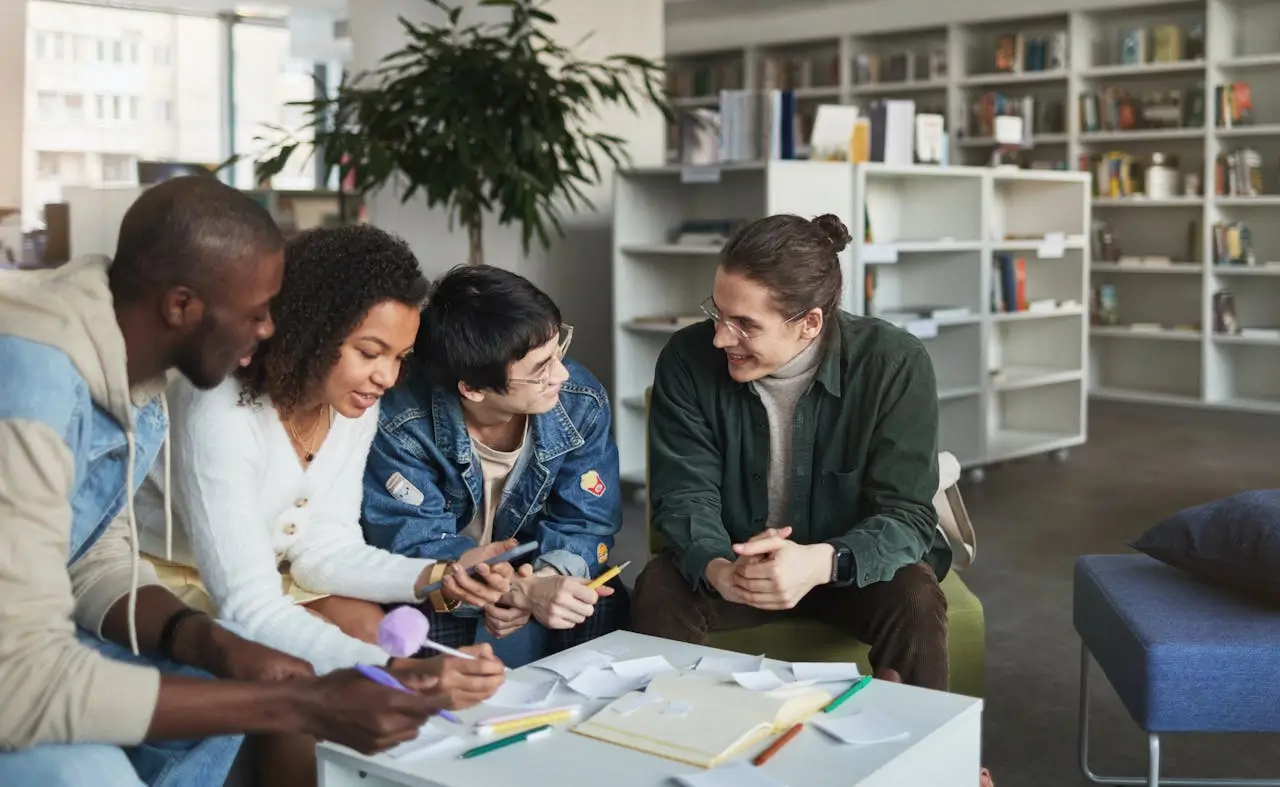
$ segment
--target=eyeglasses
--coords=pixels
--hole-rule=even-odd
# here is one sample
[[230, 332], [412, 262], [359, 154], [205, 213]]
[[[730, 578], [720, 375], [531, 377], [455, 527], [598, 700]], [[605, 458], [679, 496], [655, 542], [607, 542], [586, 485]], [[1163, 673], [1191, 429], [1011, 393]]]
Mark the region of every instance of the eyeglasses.
[[[573, 335], [573, 326], [564, 324], [560, 328], [560, 340], [554, 360], [562, 362], [567, 355], [567, 351], [571, 343]], [[548, 366], [546, 371], [538, 378], [525, 378], [511, 377], [507, 382], [539, 386], [539, 392], [545, 392], [549, 386], [552, 366]]]
[[[746, 340], [755, 339], [772, 328], [764, 328], [749, 330], [737, 322], [722, 315], [714, 303], [713, 296], [709, 296], [700, 305], [701, 311], [718, 324], [722, 325], [739, 339]], [[780, 327], [791, 323], [802, 317], [811, 310], [805, 309], [773, 327]]]

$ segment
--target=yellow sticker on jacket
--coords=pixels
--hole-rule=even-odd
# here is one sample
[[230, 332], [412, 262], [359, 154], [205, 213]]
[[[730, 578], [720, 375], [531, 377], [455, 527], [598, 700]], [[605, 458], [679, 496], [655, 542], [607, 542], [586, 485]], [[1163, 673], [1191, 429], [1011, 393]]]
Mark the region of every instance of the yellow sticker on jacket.
[[608, 559], [609, 552], [608, 547], [602, 543], [597, 546], [597, 559], [600, 564], [605, 564]]
[[606, 486], [596, 470], [590, 470], [580, 476], [580, 486], [583, 490], [596, 497], [600, 497], [605, 493]]

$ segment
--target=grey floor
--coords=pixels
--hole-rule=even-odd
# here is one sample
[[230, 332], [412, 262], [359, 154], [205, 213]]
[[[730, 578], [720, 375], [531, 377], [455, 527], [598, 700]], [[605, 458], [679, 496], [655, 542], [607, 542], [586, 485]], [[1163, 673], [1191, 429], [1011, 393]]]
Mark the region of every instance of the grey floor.
[[[1071, 624], [1071, 575], [1076, 555], [1129, 551], [1125, 544], [1155, 522], [1179, 509], [1248, 489], [1280, 487], [1280, 418], [1096, 403], [1091, 406], [1088, 444], [1073, 450], [1063, 464], [1041, 456], [990, 468], [981, 484], [964, 484], [964, 496], [978, 534], [979, 559], [963, 577], [984, 603], [987, 623], [987, 688], [984, 713], [984, 759], [1000, 787], [1052, 787], [1087, 784], [1075, 764], [1079, 643]], [[1182, 776], [1280, 778], [1280, 736], [1172, 736], [1164, 741], [1165, 775]], [[1146, 742], [1095, 668], [1092, 748], [1094, 769], [1109, 775], [1145, 774]], [[633, 582], [644, 557], [642, 507], [631, 505], [616, 555], [634, 561], [623, 577]]]

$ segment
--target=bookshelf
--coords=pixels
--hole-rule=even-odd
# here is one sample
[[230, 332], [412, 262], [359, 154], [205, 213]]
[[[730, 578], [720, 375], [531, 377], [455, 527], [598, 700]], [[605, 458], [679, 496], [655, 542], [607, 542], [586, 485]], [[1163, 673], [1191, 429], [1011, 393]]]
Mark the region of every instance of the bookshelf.
[[[1088, 232], [1091, 285], [1086, 385], [1093, 398], [1280, 413], [1280, 378], [1267, 372], [1280, 362], [1280, 3], [1263, 0], [1195, 0], [1115, 3], [1064, 0], [1060, 11], [1029, 16], [950, 18], [912, 28], [888, 29], [853, 18], [814, 14], [814, 35], [799, 25], [761, 25], [758, 36], [740, 41], [752, 27], [740, 19], [733, 29], [737, 40], [717, 39], [719, 62], [755, 63], [767, 53], [784, 53], [798, 60], [810, 53], [839, 53], [838, 98], [797, 98], [798, 116], [825, 102], [868, 107], [881, 99], [913, 99], [918, 110], [945, 109], [949, 164], [986, 167], [999, 159], [1032, 171], [1087, 171], [1096, 176]], [[1021, 114], [1029, 123], [1021, 147], [999, 147], [992, 136], [992, 114]], [[689, 35], [677, 35], [668, 59], [676, 71], [695, 56]], [[744, 65], [742, 89], [763, 87]], [[703, 106], [715, 108], [715, 95], [702, 98]]]
[[[978, 479], [985, 465], [1037, 454], [1065, 457], [1067, 449], [1085, 441], [1089, 260], [1089, 188], [1086, 174], [954, 166], [906, 166], [773, 160], [759, 164], [730, 164], [714, 175], [673, 166], [619, 172], [614, 203], [615, 425], [624, 480], [641, 484], [644, 476], [644, 391], [651, 383], [656, 359], [670, 333], [701, 318], [697, 307], [710, 291], [721, 242], [679, 243], [677, 230], [727, 217], [748, 220], [783, 211], [807, 216], [835, 212], [858, 238], [869, 220], [870, 239], [852, 244], [842, 255], [843, 309], [892, 321], [919, 337], [933, 358], [939, 391], [941, 443]], [[999, 286], [1008, 271], [1020, 271], [1024, 285]]]

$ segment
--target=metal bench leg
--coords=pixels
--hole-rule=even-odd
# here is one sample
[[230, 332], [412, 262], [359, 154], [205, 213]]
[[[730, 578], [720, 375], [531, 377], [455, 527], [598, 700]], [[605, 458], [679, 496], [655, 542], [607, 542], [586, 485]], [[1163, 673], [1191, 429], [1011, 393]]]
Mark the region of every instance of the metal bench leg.
[[1078, 730], [1079, 763], [1082, 774], [1093, 783], [1109, 785], [1145, 785], [1149, 787], [1280, 787], [1280, 780], [1266, 779], [1160, 779], [1160, 739], [1158, 734], [1148, 733], [1148, 773], [1147, 777], [1098, 776], [1089, 767], [1089, 711], [1090, 705], [1089, 690], [1090, 654], [1086, 645], [1082, 643], [1081, 658]]

